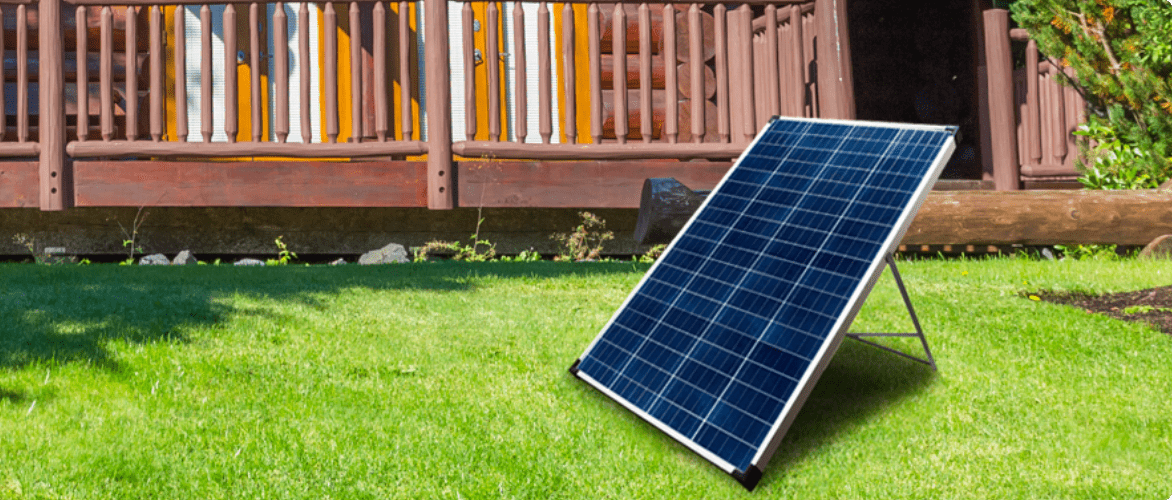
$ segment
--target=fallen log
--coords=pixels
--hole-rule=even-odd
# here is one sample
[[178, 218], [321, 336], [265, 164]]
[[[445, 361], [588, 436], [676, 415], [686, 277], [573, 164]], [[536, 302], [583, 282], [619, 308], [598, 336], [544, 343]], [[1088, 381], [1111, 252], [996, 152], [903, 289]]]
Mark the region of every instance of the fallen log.
[[[1035, 190], [1031, 191], [934, 191], [930, 193], [901, 242], [905, 245], [1014, 245], [1099, 244], [1144, 245], [1165, 234], [1172, 234], [1172, 191], [1159, 190], [1104, 191], [1090, 190]], [[663, 243], [670, 240], [698, 206], [703, 194], [683, 188], [672, 179], [647, 179], [641, 204], [635, 239], [645, 244]]]

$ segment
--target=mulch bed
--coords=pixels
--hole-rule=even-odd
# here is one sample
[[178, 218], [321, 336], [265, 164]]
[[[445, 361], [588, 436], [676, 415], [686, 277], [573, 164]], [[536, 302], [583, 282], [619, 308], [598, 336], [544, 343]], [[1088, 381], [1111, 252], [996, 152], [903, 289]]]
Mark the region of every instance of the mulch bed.
[[1042, 291], [1031, 293], [1044, 301], [1078, 307], [1090, 313], [1098, 313], [1126, 321], [1144, 322], [1165, 333], [1172, 335], [1172, 285], [1156, 288], [1096, 296], [1065, 292]]

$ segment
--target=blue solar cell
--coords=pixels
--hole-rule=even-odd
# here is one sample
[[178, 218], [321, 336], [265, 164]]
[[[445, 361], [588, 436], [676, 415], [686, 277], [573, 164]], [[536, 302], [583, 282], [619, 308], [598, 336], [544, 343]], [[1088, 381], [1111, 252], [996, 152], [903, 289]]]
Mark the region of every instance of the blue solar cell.
[[781, 118], [771, 122], [732, 169], [576, 364], [575, 373], [735, 475], [765, 464], [769, 447], [785, 433], [778, 424], [800, 405], [802, 391], [808, 391], [816, 367], [827, 363], [826, 346], [846, 329], [845, 321], [860, 304], [862, 292], [898, 233], [911, 221], [904, 214], [913, 209], [951, 151], [953, 130], [941, 127]]

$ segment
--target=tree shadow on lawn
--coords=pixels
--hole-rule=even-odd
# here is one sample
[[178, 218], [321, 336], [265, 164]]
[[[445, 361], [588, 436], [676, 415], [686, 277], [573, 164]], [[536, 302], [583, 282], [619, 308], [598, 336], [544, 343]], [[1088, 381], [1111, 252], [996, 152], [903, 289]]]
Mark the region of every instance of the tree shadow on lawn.
[[[813, 452], [899, 403], [903, 399], [924, 390], [937, 375], [930, 367], [845, 338], [843, 343], [815, 386], [764, 472], [761, 485], [765, 486], [774, 481], [782, 481], [791, 467], [801, 462]], [[916, 356], [921, 353], [908, 351]], [[883, 450], [875, 450], [878, 455]]]
[[[186, 330], [221, 323], [234, 314], [268, 314], [262, 309], [228, 306], [222, 298], [239, 295], [266, 301], [298, 302], [319, 309], [327, 307], [320, 296], [349, 289], [468, 292], [477, 286], [471, 277], [536, 278], [633, 272], [631, 264], [461, 263], [430, 263], [380, 266], [248, 268], [229, 266], [163, 267], [0, 265], [0, 360], [0, 370], [18, 369], [36, 363], [86, 363], [109, 370], [119, 369], [106, 345], [112, 341], [146, 344], [157, 342], [187, 342]], [[20, 397], [0, 392], [0, 397], [11, 399]]]

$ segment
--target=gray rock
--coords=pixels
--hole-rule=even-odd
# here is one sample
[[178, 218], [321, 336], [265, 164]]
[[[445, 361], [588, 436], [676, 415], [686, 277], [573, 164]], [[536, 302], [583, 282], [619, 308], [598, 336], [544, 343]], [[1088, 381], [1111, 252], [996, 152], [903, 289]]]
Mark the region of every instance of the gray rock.
[[172, 260], [171, 265], [194, 265], [199, 262], [192, 254], [189, 250], [183, 250]]
[[235, 262], [234, 265], [237, 266], [265, 266], [265, 262], [257, 259], [246, 258]]
[[1052, 261], [1057, 259], [1054, 254], [1049, 247], [1044, 247], [1041, 251], [1042, 257], [1046, 259]]
[[347, 264], [347, 263], [344, 258], [340, 258], [338, 259], [333, 261], [328, 264], [334, 266], [340, 265], [343, 265]]
[[137, 264], [142, 265], [170, 265], [171, 263], [169, 259], [163, 254], [153, 254], [142, 257]]
[[399, 263], [406, 263], [410, 262], [406, 248], [399, 244], [391, 243], [377, 250], [373, 250], [362, 255], [358, 260], [358, 264], [364, 265]]

